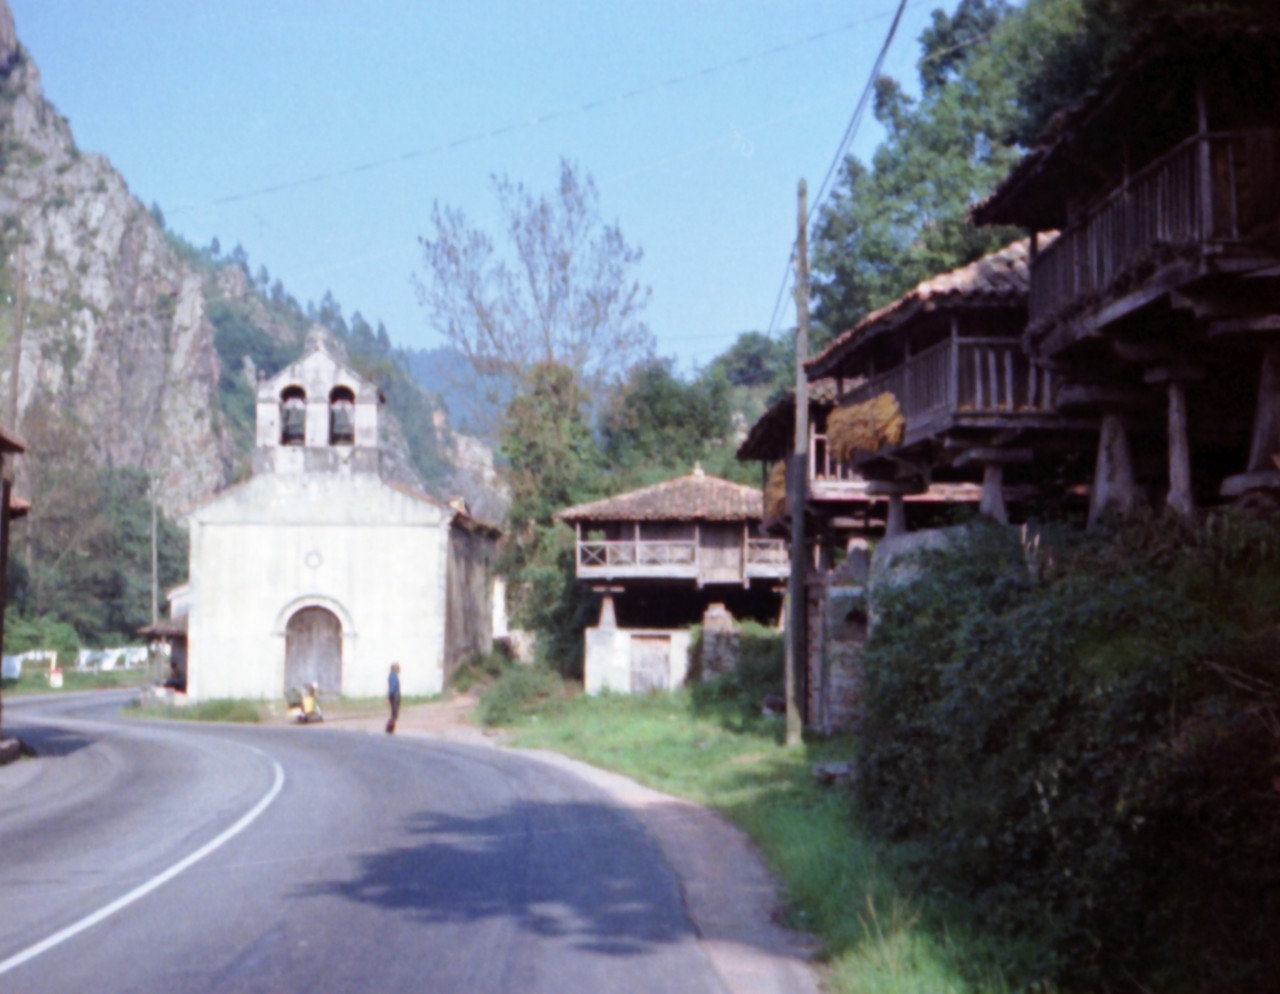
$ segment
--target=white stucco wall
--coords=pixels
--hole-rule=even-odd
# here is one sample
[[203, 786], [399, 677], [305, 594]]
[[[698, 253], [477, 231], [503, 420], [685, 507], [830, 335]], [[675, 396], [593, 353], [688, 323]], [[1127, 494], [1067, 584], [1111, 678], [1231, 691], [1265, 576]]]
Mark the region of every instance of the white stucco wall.
[[328, 608], [341, 620], [343, 634], [342, 693], [351, 697], [384, 695], [389, 663], [399, 661], [404, 694], [436, 694], [442, 689], [445, 628], [445, 573], [450, 510], [440, 503], [413, 497], [372, 475], [300, 474], [261, 474], [190, 513], [191, 551], [188, 687], [193, 700], [228, 697], [276, 698], [284, 691], [286, 624], [294, 612], [310, 605]]
[[632, 630], [607, 627], [594, 627], [585, 630], [584, 689], [590, 696], [605, 692], [631, 694], [632, 636], [661, 636], [670, 639], [668, 658], [668, 686], [672, 689], [683, 686], [688, 676], [691, 633], [687, 630]]

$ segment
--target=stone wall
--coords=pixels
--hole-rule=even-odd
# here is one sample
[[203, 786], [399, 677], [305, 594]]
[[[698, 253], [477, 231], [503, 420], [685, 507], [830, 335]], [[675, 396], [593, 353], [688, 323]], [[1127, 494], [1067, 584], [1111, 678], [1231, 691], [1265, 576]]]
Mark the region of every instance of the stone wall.
[[869, 555], [865, 544], [852, 546], [845, 560], [838, 569], [810, 578], [806, 585], [807, 655], [805, 718], [809, 726], [825, 734], [851, 728], [859, 719], [862, 700], [863, 674], [860, 662], [868, 631], [867, 587], [869, 572]]
[[492, 565], [496, 557], [496, 537], [484, 530], [471, 530], [455, 525], [450, 530], [447, 574], [445, 675], [446, 680], [457, 667], [471, 657], [488, 653], [492, 649], [493, 595]]
[[703, 617], [700, 642], [697, 651], [696, 676], [702, 680], [707, 680], [736, 670], [741, 648], [740, 633], [733, 617], [722, 603], [713, 603], [707, 609]]

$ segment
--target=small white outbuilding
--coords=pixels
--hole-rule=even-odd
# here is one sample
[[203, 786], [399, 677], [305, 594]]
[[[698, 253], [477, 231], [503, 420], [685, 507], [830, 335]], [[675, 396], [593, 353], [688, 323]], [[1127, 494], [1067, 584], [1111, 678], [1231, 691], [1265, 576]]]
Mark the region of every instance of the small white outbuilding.
[[316, 682], [322, 695], [369, 696], [384, 695], [389, 664], [399, 661], [404, 694], [438, 694], [452, 668], [469, 656], [491, 648], [493, 567], [498, 531], [470, 518], [463, 508], [382, 478], [378, 426], [380, 395], [375, 386], [335, 360], [321, 335], [312, 335], [304, 357], [258, 387], [254, 476], [213, 496], [186, 516], [191, 538], [187, 686], [192, 699], [280, 697], [288, 688]]

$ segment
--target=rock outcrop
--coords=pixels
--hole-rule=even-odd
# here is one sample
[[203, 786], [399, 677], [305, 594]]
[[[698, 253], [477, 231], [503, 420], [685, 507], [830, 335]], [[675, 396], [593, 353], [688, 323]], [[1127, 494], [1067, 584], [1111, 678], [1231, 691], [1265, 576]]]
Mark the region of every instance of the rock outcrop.
[[162, 504], [172, 512], [226, 482], [233, 459], [230, 442], [217, 417], [218, 360], [206, 311], [202, 276], [180, 257], [150, 213], [132, 195], [121, 177], [103, 157], [78, 150], [67, 123], [43, 97], [38, 68], [17, 42], [8, 5], [0, 1], [0, 397], [0, 419], [22, 431], [34, 397], [42, 392], [82, 424], [93, 457], [100, 465], [139, 466], [159, 476]]
[[[308, 323], [299, 308], [278, 308], [235, 262], [206, 256], [165, 231], [161, 220], [139, 202], [105, 157], [79, 150], [67, 122], [43, 96], [38, 68], [18, 40], [8, 4], [0, 0], [0, 421], [45, 449], [67, 436], [49, 427], [50, 416], [71, 421], [90, 461], [100, 467], [140, 467], [157, 477], [159, 501], [169, 515], [176, 515], [247, 471], [253, 416], [226, 405], [229, 379], [248, 397], [258, 372], [250, 357], [231, 351], [236, 369], [223, 369], [217, 330], [228, 309], [285, 353], [301, 349]], [[494, 471], [491, 450], [441, 427], [441, 449], [459, 468], [437, 496], [463, 491], [470, 502], [499, 512], [505, 506]], [[385, 472], [392, 480], [423, 488], [402, 428], [390, 410], [382, 420]], [[35, 443], [28, 457], [18, 461], [19, 492], [43, 448]]]

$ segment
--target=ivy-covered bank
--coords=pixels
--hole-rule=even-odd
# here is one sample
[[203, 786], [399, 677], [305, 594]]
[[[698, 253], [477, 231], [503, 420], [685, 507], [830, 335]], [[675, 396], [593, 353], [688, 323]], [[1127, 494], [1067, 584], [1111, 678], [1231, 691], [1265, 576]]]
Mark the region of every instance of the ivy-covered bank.
[[1280, 527], [1218, 512], [1196, 529], [1153, 516], [1089, 534], [1044, 532], [1035, 543], [1007, 530], [976, 525], [943, 550], [925, 554], [913, 582], [882, 586], [873, 599], [877, 623], [867, 650], [866, 721], [858, 737], [861, 805], [868, 823], [909, 850], [922, 887], [943, 899], [959, 898], [975, 913], [977, 927], [1017, 939], [1024, 961], [1002, 966], [1017, 985], [1047, 981], [1071, 990], [1257, 991], [1271, 988], [1280, 966], [1280, 667]]

